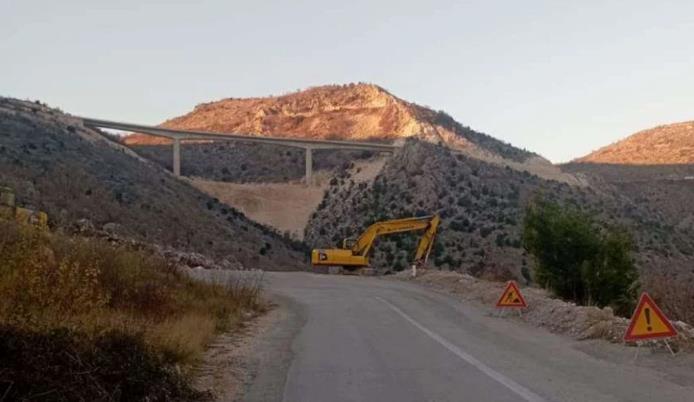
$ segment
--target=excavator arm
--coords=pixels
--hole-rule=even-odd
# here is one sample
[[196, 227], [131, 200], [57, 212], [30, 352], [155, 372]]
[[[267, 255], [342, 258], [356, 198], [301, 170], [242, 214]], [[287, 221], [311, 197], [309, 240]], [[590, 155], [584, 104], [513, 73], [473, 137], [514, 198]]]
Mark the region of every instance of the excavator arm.
[[425, 263], [433, 244], [435, 236], [440, 220], [438, 215], [409, 218], [378, 222], [370, 226], [350, 245], [350, 239], [346, 239], [342, 249], [318, 249], [312, 251], [312, 265], [336, 265], [355, 268], [368, 266], [368, 254], [372, 247], [375, 240], [378, 236], [420, 230], [425, 230], [418, 244], [415, 254], [415, 264]]
[[429, 225], [419, 241], [414, 260], [415, 264], [419, 264], [424, 265], [427, 261], [429, 255], [433, 246], [439, 223], [440, 223], [440, 219], [438, 215], [432, 217]]

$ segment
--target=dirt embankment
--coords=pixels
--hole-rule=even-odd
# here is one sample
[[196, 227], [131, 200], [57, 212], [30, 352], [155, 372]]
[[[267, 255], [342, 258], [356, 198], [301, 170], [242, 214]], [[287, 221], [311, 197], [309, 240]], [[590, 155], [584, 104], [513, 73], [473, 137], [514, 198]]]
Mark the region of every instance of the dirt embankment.
[[[536, 288], [524, 287], [521, 291], [528, 305], [519, 318], [532, 325], [545, 328], [554, 333], [564, 334], [576, 339], [603, 339], [613, 343], [622, 343], [624, 334], [628, 325], [628, 319], [616, 316], [610, 307], [600, 308], [592, 306], [581, 306], [552, 297], [546, 290]], [[481, 280], [466, 274], [452, 272], [428, 270], [421, 271], [416, 279], [411, 279], [409, 271], [403, 271], [394, 277], [400, 280], [413, 281], [422, 285], [451, 293], [465, 300], [482, 303], [492, 309], [505, 288], [505, 283]], [[678, 337], [669, 341], [673, 349], [694, 352], [694, 327], [681, 321], [672, 322], [679, 333]], [[516, 314], [506, 314], [510, 316], [516, 316]]]
[[325, 187], [323, 185], [308, 187], [302, 183], [232, 183], [211, 181], [195, 178], [190, 181], [195, 187], [227, 204], [239, 209], [246, 216], [254, 221], [273, 227], [284, 233], [288, 233], [293, 239], [303, 240], [303, 230], [311, 214], [322, 200]]
[[[288, 233], [293, 239], [304, 240], [304, 230], [311, 216], [321, 202], [332, 178], [332, 172], [320, 171], [314, 175], [314, 185], [306, 186], [304, 182], [296, 181], [285, 183], [232, 183], [206, 180], [199, 178], [194, 178], [189, 181], [200, 190], [241, 211], [247, 217], [259, 223], [273, 227], [283, 233]], [[372, 181], [382, 169], [386, 160], [385, 156], [375, 159], [355, 162], [353, 167], [349, 171], [351, 176], [355, 183]]]

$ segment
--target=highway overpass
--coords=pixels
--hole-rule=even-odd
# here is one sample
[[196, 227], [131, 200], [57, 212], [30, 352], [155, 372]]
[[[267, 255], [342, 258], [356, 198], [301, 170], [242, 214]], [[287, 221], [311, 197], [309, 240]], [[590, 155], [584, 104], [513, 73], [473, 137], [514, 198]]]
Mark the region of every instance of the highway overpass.
[[312, 150], [320, 149], [364, 150], [391, 153], [395, 151], [399, 146], [391, 144], [368, 142], [325, 140], [312, 139], [257, 136], [233, 133], [219, 133], [200, 131], [179, 130], [128, 123], [104, 120], [82, 117], [83, 125], [87, 127], [112, 129], [147, 134], [172, 140], [173, 150], [173, 174], [180, 177], [181, 167], [180, 147], [182, 141], [232, 141], [266, 143], [301, 148], [305, 150], [305, 181], [308, 186], [312, 181]]

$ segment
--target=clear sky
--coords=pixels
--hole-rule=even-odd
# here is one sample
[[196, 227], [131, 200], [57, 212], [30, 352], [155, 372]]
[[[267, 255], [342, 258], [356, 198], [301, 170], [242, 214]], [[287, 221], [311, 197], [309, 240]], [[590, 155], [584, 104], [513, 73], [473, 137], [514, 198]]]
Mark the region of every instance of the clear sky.
[[73, 114], [151, 124], [185, 113], [198, 103], [228, 97], [276, 95], [315, 85], [364, 81], [379, 84], [401, 98], [448, 112], [459, 122], [559, 162], [575, 158], [636, 131], [660, 124], [694, 119], [694, 1], [517, 1], [360, 1], [277, 1], [17, 0], [0, 0], [0, 95], [41, 100]]

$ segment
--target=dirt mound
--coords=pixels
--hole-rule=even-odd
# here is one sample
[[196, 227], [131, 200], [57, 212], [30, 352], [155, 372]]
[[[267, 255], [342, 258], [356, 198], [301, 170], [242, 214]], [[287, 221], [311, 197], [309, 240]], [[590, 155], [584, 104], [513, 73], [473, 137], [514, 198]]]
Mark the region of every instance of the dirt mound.
[[664, 125], [638, 132], [622, 140], [602, 148], [574, 161], [574, 162], [642, 165], [685, 164], [694, 164], [694, 121]]
[[[565, 334], [576, 339], [604, 339], [614, 343], [622, 343], [624, 334], [628, 325], [628, 319], [616, 316], [610, 307], [601, 308], [590, 306], [580, 306], [554, 298], [544, 290], [525, 286], [521, 291], [528, 305], [523, 311], [521, 319], [533, 325], [546, 328], [551, 332]], [[414, 281], [423, 285], [449, 292], [465, 300], [480, 302], [491, 310], [504, 290], [505, 284], [500, 282], [492, 282], [478, 279], [466, 274], [429, 270], [423, 270], [416, 279], [411, 279], [409, 271], [404, 271], [394, 276], [398, 279]], [[680, 334], [670, 342], [676, 349], [694, 351], [694, 327], [678, 320], [673, 323]]]

